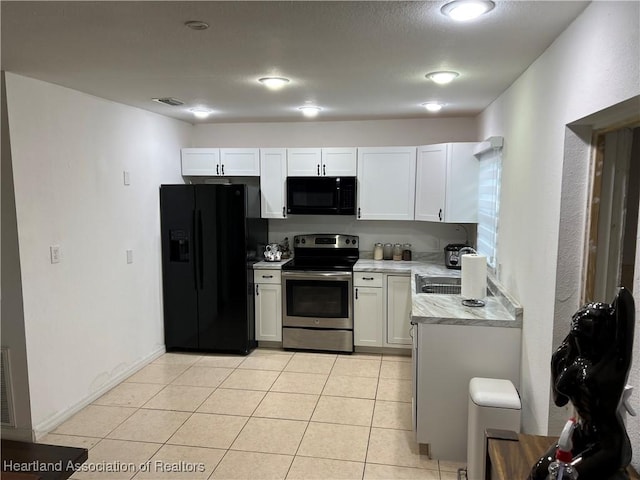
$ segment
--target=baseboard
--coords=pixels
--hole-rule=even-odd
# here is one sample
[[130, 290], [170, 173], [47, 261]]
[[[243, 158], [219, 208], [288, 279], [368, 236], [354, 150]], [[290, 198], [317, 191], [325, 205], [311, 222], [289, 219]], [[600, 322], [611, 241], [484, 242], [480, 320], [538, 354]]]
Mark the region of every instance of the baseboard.
[[411, 347], [401, 346], [403, 347], [380, 347], [358, 346], [354, 346], [354, 353], [361, 353], [384, 354], [391, 355], [404, 356], [411, 357]]
[[26, 442], [34, 442], [34, 434], [33, 430], [25, 428], [20, 428], [8, 427], [2, 426], [0, 436], [1, 434], [2, 439], [11, 440], [21, 441]]
[[34, 426], [33, 435], [37, 443], [42, 437], [56, 428], [65, 421], [121, 382], [165, 353], [165, 346], [161, 346], [150, 354], [131, 365], [128, 369], [115, 376], [98, 390], [90, 394], [72, 406], [54, 415]]

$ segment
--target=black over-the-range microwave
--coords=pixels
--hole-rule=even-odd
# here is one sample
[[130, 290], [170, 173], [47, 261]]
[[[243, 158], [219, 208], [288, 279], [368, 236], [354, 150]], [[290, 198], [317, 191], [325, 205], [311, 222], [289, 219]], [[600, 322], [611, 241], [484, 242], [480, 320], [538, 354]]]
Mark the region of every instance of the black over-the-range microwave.
[[356, 195], [356, 177], [287, 177], [286, 185], [287, 193], [287, 214], [333, 215], [355, 215]]

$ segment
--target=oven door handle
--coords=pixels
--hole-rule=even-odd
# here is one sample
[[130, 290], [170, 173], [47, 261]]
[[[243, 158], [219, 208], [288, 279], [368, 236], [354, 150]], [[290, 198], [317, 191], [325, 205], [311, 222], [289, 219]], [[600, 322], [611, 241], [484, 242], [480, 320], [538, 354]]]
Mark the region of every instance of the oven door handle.
[[337, 279], [348, 279], [352, 278], [352, 272], [327, 272], [293, 271], [282, 271], [282, 278], [307, 279], [318, 280], [324, 278], [328, 280]]

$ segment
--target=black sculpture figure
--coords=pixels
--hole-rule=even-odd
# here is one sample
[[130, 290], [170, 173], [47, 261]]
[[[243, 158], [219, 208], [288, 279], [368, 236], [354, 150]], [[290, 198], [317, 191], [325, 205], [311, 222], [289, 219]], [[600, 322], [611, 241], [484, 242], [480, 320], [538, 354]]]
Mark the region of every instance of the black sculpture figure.
[[[578, 417], [578, 423], [573, 433], [573, 463], [578, 473], [579, 480], [628, 480], [626, 469], [631, 460], [632, 452], [630, 441], [618, 409], [627, 379], [632, 357], [635, 317], [634, 301], [630, 292], [621, 286], [612, 304], [591, 303], [584, 306], [572, 316], [570, 332], [552, 357], [551, 363], [554, 403], [561, 407], [572, 401]], [[549, 464], [553, 461], [557, 445], [553, 445], [534, 466], [529, 476], [529, 480], [543, 480], [547, 478]]]

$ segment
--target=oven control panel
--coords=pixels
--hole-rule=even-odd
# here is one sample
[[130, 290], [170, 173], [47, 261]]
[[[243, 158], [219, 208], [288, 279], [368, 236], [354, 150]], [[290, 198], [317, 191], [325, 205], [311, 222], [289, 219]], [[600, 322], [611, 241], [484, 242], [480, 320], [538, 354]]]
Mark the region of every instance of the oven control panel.
[[306, 235], [296, 235], [294, 238], [294, 248], [358, 248], [358, 243], [359, 237], [357, 236], [338, 234], [310, 234]]

